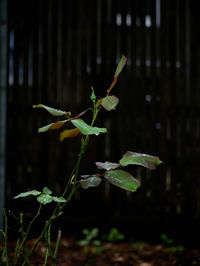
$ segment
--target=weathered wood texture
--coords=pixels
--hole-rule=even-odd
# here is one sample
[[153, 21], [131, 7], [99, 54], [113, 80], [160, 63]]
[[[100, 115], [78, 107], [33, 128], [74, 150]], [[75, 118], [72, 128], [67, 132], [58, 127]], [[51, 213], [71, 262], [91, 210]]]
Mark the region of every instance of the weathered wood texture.
[[94, 162], [108, 160], [117, 162], [125, 151], [129, 150], [157, 155], [165, 162], [157, 171], [152, 172], [136, 167], [128, 169], [142, 182], [141, 188], [134, 194], [124, 192], [106, 183], [99, 189], [79, 192], [68, 213], [77, 217], [100, 217], [105, 214], [111, 217], [129, 217], [133, 219], [143, 219], [164, 220], [168, 218], [183, 218], [200, 219], [200, 171], [199, 167], [200, 147], [199, 84], [200, 72], [200, 52], [198, 28], [198, 17], [195, 1], [183, 0], [168, 1], [164, 0], [66, 0], [36, 0], [22, 1], [8, 0], [9, 30], [8, 120], [7, 131], [7, 198], [8, 206], [18, 206], [18, 202], [9, 199], [21, 191], [35, 188], [38, 189], [46, 185], [57, 193], [61, 191], [76, 158], [80, 140], [58, 142], [58, 133], [37, 134], [37, 128], [53, 121], [44, 110], [32, 110], [32, 104], [41, 103], [54, 107], [70, 110], [75, 114], [89, 106], [90, 86], [93, 85], [98, 97], [104, 96], [113, 76], [116, 65], [123, 53], [127, 56], [128, 61], [113, 92], [121, 99], [118, 109], [109, 113], [103, 111], [98, 121], [100, 126], [107, 126], [109, 135], [92, 138], [87, 157], [83, 162], [81, 173], [86, 174], [95, 172]]

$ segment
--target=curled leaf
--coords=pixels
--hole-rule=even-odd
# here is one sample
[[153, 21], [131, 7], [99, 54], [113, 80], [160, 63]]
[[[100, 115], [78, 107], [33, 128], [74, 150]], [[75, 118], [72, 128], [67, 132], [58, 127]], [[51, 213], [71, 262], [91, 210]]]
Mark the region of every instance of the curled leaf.
[[104, 162], [106, 163], [100, 162], [95, 162], [96, 165], [98, 169], [101, 169], [110, 170], [118, 168], [120, 165], [121, 164], [112, 163], [108, 161]]
[[106, 171], [105, 174], [105, 178], [112, 184], [123, 189], [133, 192], [135, 192], [138, 187], [140, 186], [140, 182], [136, 179], [128, 172], [123, 170], [118, 169], [116, 170]]
[[71, 112], [68, 112], [60, 110], [50, 107], [47, 106], [42, 104], [36, 104], [38, 105], [33, 105], [33, 108], [42, 108], [48, 111], [51, 115], [56, 116], [61, 116], [66, 115], [71, 116]]
[[95, 187], [99, 186], [99, 185], [102, 181], [102, 179], [97, 176], [93, 175], [94, 176], [90, 176], [87, 178], [85, 178], [79, 181], [82, 188], [85, 189], [89, 188], [90, 187]]
[[81, 119], [77, 119], [75, 120], [71, 120], [71, 123], [77, 128], [78, 128], [83, 135], [99, 135], [101, 133], [106, 133], [107, 131], [107, 129], [105, 128], [92, 127], [90, 126]]
[[59, 139], [62, 141], [66, 138], [75, 138], [78, 134], [79, 136], [80, 132], [78, 128], [73, 128], [75, 129], [65, 130], [60, 133], [60, 135]]
[[53, 123], [50, 124], [45, 126], [38, 129], [38, 133], [45, 132], [49, 130], [55, 130], [60, 128], [69, 120], [62, 120], [64, 121], [60, 121]]
[[66, 199], [62, 197], [55, 197], [55, 196], [51, 199], [55, 202], [61, 203], [65, 203], [66, 201]]
[[36, 190], [32, 190], [30, 191], [21, 193], [14, 197], [14, 199], [15, 199], [22, 197], [33, 196], [37, 196], [42, 193]]
[[126, 63], [127, 59], [123, 54], [118, 65], [115, 72], [113, 81], [112, 82], [108, 90], [108, 95], [112, 89], [115, 85], [117, 81], [119, 75]]
[[139, 165], [150, 169], [151, 170], [155, 170], [158, 165], [163, 162], [159, 159], [159, 157], [149, 155], [145, 154], [138, 153], [127, 151], [123, 156], [119, 162], [122, 166], [126, 166], [131, 164], [135, 165]]
[[116, 96], [112, 95], [113, 96], [108, 96], [102, 99], [102, 106], [108, 111], [114, 110], [117, 105], [119, 102], [119, 100]]

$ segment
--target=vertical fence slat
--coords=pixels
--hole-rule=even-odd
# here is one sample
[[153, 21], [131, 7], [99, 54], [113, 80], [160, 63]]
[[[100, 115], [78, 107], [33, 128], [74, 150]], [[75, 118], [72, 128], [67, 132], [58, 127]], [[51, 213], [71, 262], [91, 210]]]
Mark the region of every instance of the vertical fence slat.
[[5, 193], [6, 185], [6, 125], [7, 103], [7, 1], [5, 0], [0, 2], [0, 229], [3, 229], [3, 209], [5, 206], [5, 199], [6, 191]]

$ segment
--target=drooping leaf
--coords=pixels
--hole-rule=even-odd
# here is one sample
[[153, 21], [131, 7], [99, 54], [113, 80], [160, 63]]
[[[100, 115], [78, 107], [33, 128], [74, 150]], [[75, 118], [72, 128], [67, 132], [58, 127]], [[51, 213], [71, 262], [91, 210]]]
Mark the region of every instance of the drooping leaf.
[[127, 151], [123, 156], [119, 162], [122, 166], [126, 166], [131, 164], [135, 165], [139, 165], [150, 169], [152, 170], [156, 169], [157, 166], [162, 162], [159, 158], [159, 157], [149, 155], [145, 154], [138, 153]]
[[53, 197], [45, 193], [40, 194], [37, 198], [37, 201], [42, 204], [44, 205], [53, 201]]
[[33, 196], [37, 196], [42, 193], [36, 190], [33, 190], [31, 191], [21, 193], [14, 197], [14, 199], [15, 199], [22, 197]]
[[102, 169], [109, 170], [118, 168], [120, 165], [121, 164], [112, 163], [108, 161], [104, 162], [106, 163], [100, 162], [95, 162], [96, 165], [98, 169]]
[[81, 175], [81, 178], [86, 179], [92, 176], [93, 175]]
[[138, 187], [140, 186], [140, 182], [136, 179], [128, 172], [123, 170], [118, 169], [116, 170], [106, 171], [105, 174], [105, 178], [112, 184], [123, 189], [133, 192], [135, 192]]
[[99, 186], [100, 182], [101, 184], [102, 179], [97, 176], [93, 175], [95, 176], [91, 176], [87, 178], [80, 180], [80, 184], [83, 189], [86, 189], [90, 187], [95, 187]]
[[108, 96], [102, 99], [102, 106], [108, 111], [114, 110], [117, 105], [119, 102], [119, 100], [116, 96], [112, 95], [113, 96]]
[[126, 63], [127, 59], [123, 54], [118, 65], [115, 72], [113, 81], [112, 82], [108, 90], [108, 95], [116, 83], [119, 75]]
[[53, 201], [60, 203], [65, 203], [66, 201], [66, 199], [62, 197], [53, 197], [53, 199], [52, 197]]
[[53, 123], [47, 125], [38, 129], [38, 133], [45, 132], [49, 130], [56, 130], [62, 127], [68, 120], [62, 120], [64, 121], [60, 121]]
[[92, 127], [90, 126], [81, 119], [77, 119], [75, 120], [71, 120], [71, 122], [74, 126], [78, 128], [83, 135], [99, 135], [101, 133], [106, 133], [107, 131], [107, 129], [105, 128]]
[[59, 139], [62, 141], [66, 138], [73, 138], [80, 134], [80, 132], [78, 128], [73, 128], [75, 129], [65, 130], [60, 133], [60, 135]]
[[50, 195], [52, 194], [52, 192], [48, 187], [44, 187], [43, 189], [43, 193]]
[[60, 110], [50, 107], [47, 106], [42, 104], [36, 104], [38, 105], [33, 105], [33, 108], [42, 108], [48, 111], [51, 115], [56, 116], [61, 116], [66, 115], [71, 116], [71, 112], [68, 112]]

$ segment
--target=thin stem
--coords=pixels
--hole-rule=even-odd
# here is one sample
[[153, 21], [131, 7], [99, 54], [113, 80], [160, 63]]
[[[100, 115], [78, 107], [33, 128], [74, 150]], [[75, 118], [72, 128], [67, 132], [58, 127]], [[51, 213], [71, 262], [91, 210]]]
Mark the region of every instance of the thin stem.
[[[71, 178], [72, 178], [74, 174], [74, 179], [73, 186], [71, 192], [67, 198], [65, 203], [60, 206], [60, 204], [58, 203], [53, 212], [50, 218], [44, 227], [44, 228], [35, 242], [27, 257], [26, 256], [25, 260], [22, 265], [23, 266], [25, 265], [29, 258], [30, 257], [37, 246], [42, 237], [43, 237], [49, 226], [52, 222], [59, 214], [64, 208], [66, 205], [71, 199], [76, 190], [79, 186], [76, 185], [76, 181], [77, 179], [81, 161], [84, 154], [88, 145], [89, 140], [89, 136], [87, 135], [84, 140], [84, 141], [81, 146], [80, 153], [79, 151], [78, 159], [68, 181], [65, 188], [63, 193], [62, 196], [63, 197], [65, 196], [68, 190], [69, 186], [71, 182]], [[96, 104], [93, 109], [93, 116], [91, 126], [93, 126], [95, 122], [99, 110], [99, 106], [98, 108]]]
[[61, 230], [58, 231], [58, 236], [57, 237], [55, 249], [53, 259], [52, 266], [54, 266], [56, 261], [57, 256], [60, 243], [61, 237]]
[[[20, 212], [20, 228], [22, 239], [23, 244], [22, 244], [24, 248], [25, 254], [26, 258], [28, 254], [28, 252], [26, 242], [27, 237], [24, 231], [23, 216], [22, 212], [21, 214]], [[20, 255], [20, 249], [18, 252], [18, 259]], [[30, 265], [30, 261], [28, 259], [27, 261], [28, 265]]]
[[47, 261], [49, 254], [52, 260], [53, 258], [53, 257], [50, 244], [51, 240], [50, 235], [51, 228], [51, 224], [50, 224], [45, 234], [45, 239], [47, 244], [47, 248], [45, 258], [45, 265], [47, 265]]
[[30, 257], [37, 246], [39, 242], [44, 235], [48, 228], [54, 218], [54, 216], [56, 212], [57, 207], [56, 207], [51, 217], [50, 217], [49, 221], [47, 221], [44, 227], [44, 228], [39, 236], [35, 242], [32, 248], [29, 252], [22, 265], [23, 266], [26, 264], [29, 258]]
[[[40, 203], [38, 210], [36, 214], [30, 222], [29, 224], [25, 235], [24, 238], [23, 238], [18, 250], [18, 256], [16, 261], [14, 265], [16, 265], [17, 262], [19, 258], [21, 250], [28, 237], [29, 233], [30, 230], [32, 225], [36, 219], [40, 214], [42, 206]], [[26, 258], [28, 255], [29, 254], [26, 254]]]
[[18, 238], [15, 248], [14, 257], [13, 261], [13, 265], [16, 265], [18, 258], [20, 243], [20, 238]]
[[5, 224], [5, 228], [3, 233], [4, 237], [4, 248], [3, 252], [2, 257], [6, 259], [6, 266], [9, 266], [8, 257], [8, 253], [7, 238], [7, 225], [8, 227], [7, 221], [7, 217], [5, 209], [3, 209], [4, 217]]

